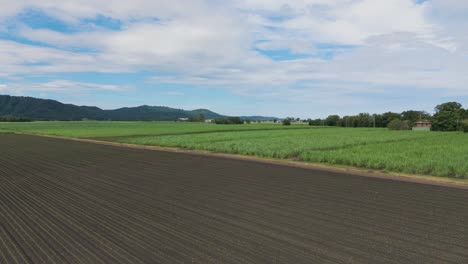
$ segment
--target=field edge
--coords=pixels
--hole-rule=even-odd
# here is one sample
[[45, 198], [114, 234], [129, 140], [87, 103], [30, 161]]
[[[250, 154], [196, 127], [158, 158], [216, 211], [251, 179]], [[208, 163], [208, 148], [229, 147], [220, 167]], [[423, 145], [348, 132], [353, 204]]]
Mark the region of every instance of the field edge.
[[138, 149], [161, 151], [176, 153], [181, 153], [206, 156], [257, 162], [265, 164], [271, 164], [306, 169], [349, 174], [355, 176], [367, 177], [423, 184], [463, 189], [468, 190], [468, 179], [458, 179], [426, 175], [397, 173], [393, 172], [387, 172], [379, 170], [362, 168], [335, 164], [336, 165], [321, 163], [306, 162], [287, 159], [277, 159], [226, 153], [173, 147], [167, 147], [114, 142], [91, 139], [67, 137], [60, 136], [13, 132], [16, 134], [22, 134], [41, 137], [54, 138], [89, 143], [111, 146]]

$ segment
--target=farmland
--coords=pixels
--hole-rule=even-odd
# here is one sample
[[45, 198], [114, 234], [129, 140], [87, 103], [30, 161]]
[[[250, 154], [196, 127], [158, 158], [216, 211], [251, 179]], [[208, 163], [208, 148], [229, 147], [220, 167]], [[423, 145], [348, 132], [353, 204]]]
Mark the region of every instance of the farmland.
[[0, 142], [0, 263], [468, 263], [468, 240], [466, 230], [468, 190], [451, 188], [356, 176], [324, 171], [309, 170], [253, 162], [186, 154], [125, 148], [25, 135], [1, 134]]
[[264, 157], [341, 165], [403, 173], [453, 177], [462, 179], [468, 176], [468, 135], [459, 133], [431, 133], [395, 132], [386, 130], [325, 128], [318, 129], [287, 131], [282, 130], [211, 133], [207, 134], [167, 136], [162, 137], [154, 136], [135, 137], [115, 139], [120, 142], [145, 145], [153, 145], [186, 148]]
[[305, 125], [282, 126], [277, 124], [223, 125], [192, 123], [156, 122], [34, 122], [32, 123], [0, 123], [0, 132], [16, 132], [82, 138], [87, 138], [124, 143], [170, 147], [263, 157], [263, 158], [286, 159], [315, 163], [319, 163], [409, 174], [420, 174], [464, 179], [468, 178], [468, 134], [458, 133], [433, 132], [429, 133], [406, 131], [390, 131], [386, 129], [310, 127]]
[[297, 126], [283, 127], [278, 124], [253, 124], [248, 126], [244, 125], [235, 125], [223, 126], [212, 124], [199, 123], [155, 122], [129, 122], [107, 121], [93, 121], [65, 122], [55, 121], [53, 122], [37, 122], [15, 123], [0, 122], [0, 132], [16, 132], [46, 135], [50, 135], [70, 137], [83, 138], [108, 137], [135, 136], [144, 135], [164, 135], [185, 134], [215, 132], [238, 131], [257, 130], [290, 129], [299, 129], [310, 128], [306, 126]]

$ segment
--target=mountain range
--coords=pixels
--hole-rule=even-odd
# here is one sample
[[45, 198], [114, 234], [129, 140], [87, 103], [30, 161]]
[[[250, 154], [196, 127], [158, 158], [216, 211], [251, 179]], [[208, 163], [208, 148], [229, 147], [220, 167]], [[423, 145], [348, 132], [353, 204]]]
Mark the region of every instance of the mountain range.
[[[0, 95], [0, 116], [8, 116], [25, 117], [37, 120], [81, 120], [85, 119], [96, 120], [131, 121], [173, 121], [179, 118], [187, 118], [194, 117], [201, 114], [207, 119], [221, 118], [225, 116], [206, 109], [187, 110], [178, 109], [162, 106], [152, 106], [144, 105], [136, 107], [126, 107], [113, 110], [104, 110], [94, 106], [79, 106], [71, 104], [65, 104], [54, 100], [29, 97]], [[243, 116], [242, 119], [261, 120], [271, 120], [276, 118], [256, 116]]]

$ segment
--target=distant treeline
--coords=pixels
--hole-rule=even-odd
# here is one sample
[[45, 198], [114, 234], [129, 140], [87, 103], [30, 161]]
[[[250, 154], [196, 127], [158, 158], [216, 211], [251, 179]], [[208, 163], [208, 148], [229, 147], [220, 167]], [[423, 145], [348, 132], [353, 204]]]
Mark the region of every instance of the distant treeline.
[[428, 121], [432, 122], [432, 130], [437, 131], [463, 131], [468, 132], [468, 109], [464, 109], [460, 103], [454, 102], [449, 102], [437, 106], [435, 109], [435, 114], [432, 115], [424, 111], [416, 111], [412, 110], [399, 113], [389, 112], [381, 114], [377, 114], [361, 113], [357, 115], [341, 117], [337, 115], [330, 115], [326, 119], [304, 120], [310, 124], [308, 125], [317, 126], [329, 126], [352, 127], [378, 127], [394, 129], [410, 129], [419, 121]]
[[0, 116], [0, 122], [29, 122], [33, 121], [32, 119], [24, 117], [7, 116]]
[[239, 117], [221, 117], [223, 118], [218, 118], [214, 119], [214, 123], [219, 124], [242, 124], [245, 122]]

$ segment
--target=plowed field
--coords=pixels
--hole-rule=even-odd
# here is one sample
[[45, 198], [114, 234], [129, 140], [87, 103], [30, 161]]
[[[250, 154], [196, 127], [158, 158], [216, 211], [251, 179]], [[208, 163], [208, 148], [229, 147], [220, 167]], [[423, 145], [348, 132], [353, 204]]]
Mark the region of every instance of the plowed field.
[[26, 135], [0, 134], [0, 263], [468, 263], [468, 190], [403, 182], [229, 159], [186, 154], [123, 148]]

